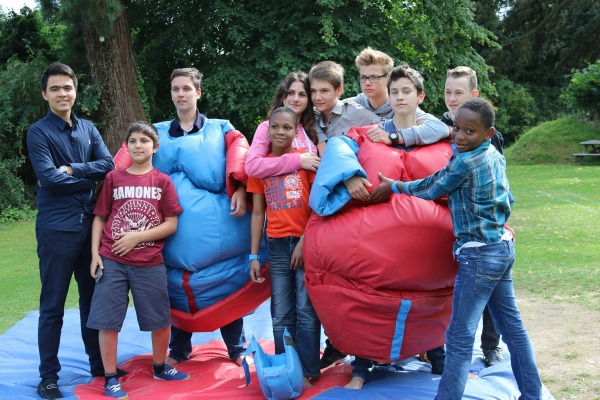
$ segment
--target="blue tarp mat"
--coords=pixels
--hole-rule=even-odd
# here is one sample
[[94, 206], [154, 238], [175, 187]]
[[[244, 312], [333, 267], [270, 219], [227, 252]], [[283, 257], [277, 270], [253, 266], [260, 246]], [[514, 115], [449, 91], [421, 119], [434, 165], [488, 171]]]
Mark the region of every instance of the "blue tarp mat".
[[[358, 391], [341, 388], [350, 378], [351, 367], [343, 364], [324, 370], [321, 378], [315, 382], [315, 388], [304, 391], [300, 399], [311, 398], [321, 400], [383, 399], [398, 398], [414, 400], [431, 400], [435, 395], [440, 377], [431, 374], [429, 364], [418, 361], [416, 357], [385, 367], [376, 367], [362, 390]], [[0, 399], [37, 399], [36, 388], [39, 382], [37, 336], [38, 311], [33, 311], [0, 336]], [[59, 386], [66, 398], [75, 399], [76, 386], [92, 382], [79, 330], [79, 315], [77, 310], [66, 310], [61, 345], [59, 352], [62, 369], [59, 374]], [[510, 356], [504, 347], [505, 363], [485, 369], [478, 341], [476, 340], [471, 371], [479, 375], [480, 379], [469, 379], [464, 398], [483, 400], [494, 399], [503, 400], [518, 399], [519, 394], [510, 366]], [[118, 351], [118, 364], [151, 353], [150, 333], [139, 331], [134, 309], [130, 308], [119, 338]], [[268, 352], [273, 350], [269, 302], [264, 302], [255, 313], [244, 318], [246, 335], [248, 339], [254, 335]], [[239, 398], [261, 398], [255, 374], [249, 387], [245, 388], [243, 373], [228, 360], [224, 345], [221, 354], [223, 374], [234, 371], [233, 392], [231, 387], [218, 398], [226, 398], [239, 390]], [[183, 394], [152, 393], [147, 396], [135, 396], [135, 392], [130, 392], [130, 399], [142, 398], [157, 399], [212, 398], [202, 389], [187, 396]], [[218, 330], [211, 333], [193, 333], [193, 347], [222, 340]], [[214, 397], [221, 378], [218, 373], [213, 375], [211, 389]], [[103, 397], [85, 395], [86, 390], [78, 390], [80, 399]], [[544, 388], [544, 400], [552, 400], [550, 393]], [[201, 367], [196, 375], [192, 371], [192, 381], [203, 372]], [[97, 395], [103, 395], [98, 382]], [[186, 371], [186, 364], [191, 362], [181, 364], [180, 369]], [[135, 380], [137, 375], [132, 373], [130, 378]], [[203, 375], [204, 384], [207, 378]]]

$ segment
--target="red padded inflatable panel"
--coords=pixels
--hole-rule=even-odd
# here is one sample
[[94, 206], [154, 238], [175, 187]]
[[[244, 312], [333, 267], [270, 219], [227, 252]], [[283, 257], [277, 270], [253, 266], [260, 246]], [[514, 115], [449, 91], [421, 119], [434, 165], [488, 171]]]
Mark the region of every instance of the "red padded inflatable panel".
[[[450, 319], [453, 288], [457, 267], [452, 255], [453, 234], [450, 212], [443, 204], [403, 195], [394, 195], [385, 203], [364, 205], [354, 201], [333, 215], [324, 217], [314, 214], [307, 225], [304, 246], [304, 258], [306, 270], [306, 284], [313, 304], [328, 336], [336, 348], [343, 352], [381, 362], [388, 362], [407, 358], [444, 344], [446, 330]], [[451, 156], [451, 149], [447, 142], [416, 148], [408, 152], [372, 142], [364, 137], [366, 129], [355, 128], [355, 139], [360, 145], [358, 159], [375, 188], [379, 182], [377, 171], [395, 179], [410, 180], [417, 177], [424, 177], [442, 168]]]

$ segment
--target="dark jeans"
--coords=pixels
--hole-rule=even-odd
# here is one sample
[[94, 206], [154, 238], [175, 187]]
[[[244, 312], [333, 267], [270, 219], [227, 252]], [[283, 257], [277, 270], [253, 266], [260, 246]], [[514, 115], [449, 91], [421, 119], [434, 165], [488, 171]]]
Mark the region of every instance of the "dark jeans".
[[441, 375], [445, 369], [445, 365], [446, 353], [444, 345], [440, 346], [440, 347], [430, 350], [426, 352], [428, 358], [431, 363], [432, 369], [432, 374]]
[[81, 232], [67, 232], [44, 229], [40, 228], [36, 229], [37, 245], [41, 283], [40, 303], [38, 331], [38, 342], [40, 358], [39, 372], [42, 379], [58, 379], [58, 373], [61, 368], [58, 356], [64, 313], [64, 307], [72, 276], [74, 275], [78, 286], [81, 333], [86, 354], [88, 355], [91, 369], [103, 371], [103, 367], [98, 340], [98, 331], [86, 327], [95, 285], [94, 279], [90, 276], [91, 251], [90, 242], [91, 216], [83, 219], [83, 226]]
[[[220, 331], [227, 349], [229, 357], [234, 361], [244, 353], [246, 340], [243, 327], [243, 318], [240, 318], [220, 328]], [[188, 360], [192, 350], [192, 333], [184, 331], [172, 325], [171, 330], [171, 337], [169, 345], [170, 351], [169, 356], [179, 362]]]
[[493, 320], [490, 313], [488, 306], [486, 304], [483, 314], [483, 325], [481, 337], [481, 349], [484, 350], [493, 349], [499, 346], [500, 336], [496, 331]]

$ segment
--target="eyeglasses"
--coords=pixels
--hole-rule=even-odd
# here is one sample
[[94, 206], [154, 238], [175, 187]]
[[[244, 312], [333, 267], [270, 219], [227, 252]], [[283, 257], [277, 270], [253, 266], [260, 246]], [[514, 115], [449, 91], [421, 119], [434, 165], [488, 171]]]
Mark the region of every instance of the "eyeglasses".
[[370, 76], [363, 75], [359, 75], [359, 80], [361, 83], [365, 83], [368, 79], [371, 83], [378, 83], [380, 79], [380, 78], [387, 77], [387, 74], [382, 74], [384, 75], [368, 75]]

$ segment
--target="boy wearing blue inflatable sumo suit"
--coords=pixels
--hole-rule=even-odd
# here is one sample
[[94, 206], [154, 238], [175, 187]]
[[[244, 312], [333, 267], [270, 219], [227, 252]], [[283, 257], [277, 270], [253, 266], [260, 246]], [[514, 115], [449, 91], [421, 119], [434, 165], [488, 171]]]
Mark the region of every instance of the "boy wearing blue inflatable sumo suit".
[[505, 158], [489, 143], [495, 131], [493, 127], [495, 117], [492, 105], [484, 99], [474, 98], [465, 102], [457, 111], [451, 136], [456, 151], [445, 168], [426, 178], [410, 182], [394, 181], [379, 174], [382, 184], [396, 192], [431, 200], [448, 193], [448, 204], [451, 212], [456, 240], [453, 251], [459, 267], [454, 289], [452, 316], [446, 336], [446, 366], [438, 388], [437, 400], [461, 399], [464, 392], [471, 364], [473, 343], [478, 323], [487, 303], [496, 327], [506, 342], [510, 353], [513, 372], [522, 398], [541, 399], [542, 386], [531, 342], [523, 324], [516, 302], [511, 273], [515, 258], [514, 240], [511, 233], [504, 227], [509, 217], [513, 201], [505, 171]]
[[[197, 110], [197, 103], [201, 95], [201, 80], [203, 75], [196, 68], [175, 69], [171, 75], [171, 97], [177, 111], [177, 117], [171, 123], [168, 134], [173, 137], [178, 137], [199, 131], [207, 118]], [[221, 328], [221, 333], [230, 358], [240, 366], [246, 341], [243, 329], [243, 319], [240, 318]], [[192, 334], [173, 326], [171, 332], [170, 351], [167, 362], [173, 365], [179, 362], [187, 360], [191, 351], [191, 340]], [[240, 184], [232, 199], [232, 216], [244, 216], [246, 209], [246, 199], [245, 186]]]

